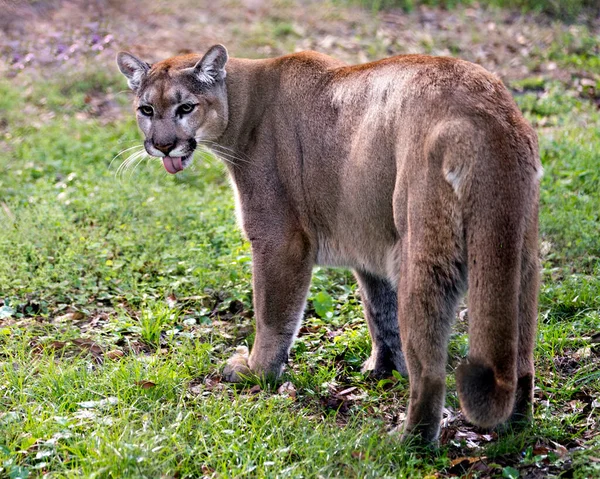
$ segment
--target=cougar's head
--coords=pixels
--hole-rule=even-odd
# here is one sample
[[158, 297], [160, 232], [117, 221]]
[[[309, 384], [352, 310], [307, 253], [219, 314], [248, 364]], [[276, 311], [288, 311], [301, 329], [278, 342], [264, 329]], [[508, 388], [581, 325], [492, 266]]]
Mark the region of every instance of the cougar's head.
[[228, 57], [226, 49], [221, 45], [215, 45], [202, 57], [192, 54], [173, 57], [155, 64], [151, 65], [126, 52], [120, 52], [116, 58], [120, 70], [127, 78], [129, 87], [136, 93], [135, 106], [138, 124], [145, 136], [144, 146], [149, 155], [162, 158], [165, 169], [173, 175], [189, 165], [198, 142], [217, 140], [226, 128], [228, 119], [227, 97], [224, 79], [226, 75], [225, 67]]

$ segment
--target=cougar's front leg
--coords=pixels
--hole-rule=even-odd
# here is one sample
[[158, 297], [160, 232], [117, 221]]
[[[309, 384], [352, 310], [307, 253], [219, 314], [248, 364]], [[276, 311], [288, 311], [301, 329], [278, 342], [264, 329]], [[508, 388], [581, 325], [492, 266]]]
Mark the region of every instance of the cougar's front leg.
[[279, 235], [270, 234], [266, 239], [252, 239], [253, 269], [253, 288], [256, 323], [256, 334], [251, 353], [248, 358], [247, 351], [240, 351], [229, 360], [224, 370], [225, 379], [235, 382], [242, 380], [245, 375], [255, 375], [273, 380], [279, 376], [288, 357], [289, 350], [296, 335], [302, 318], [311, 277], [313, 262], [309, 241], [302, 232], [294, 231]]

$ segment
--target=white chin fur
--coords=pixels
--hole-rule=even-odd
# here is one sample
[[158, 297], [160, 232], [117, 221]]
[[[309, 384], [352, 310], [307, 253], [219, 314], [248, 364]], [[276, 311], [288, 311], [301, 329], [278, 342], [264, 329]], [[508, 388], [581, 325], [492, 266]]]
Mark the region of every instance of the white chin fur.
[[191, 165], [193, 158], [193, 152], [187, 155], [182, 158], [182, 165], [183, 169], [184, 169]]

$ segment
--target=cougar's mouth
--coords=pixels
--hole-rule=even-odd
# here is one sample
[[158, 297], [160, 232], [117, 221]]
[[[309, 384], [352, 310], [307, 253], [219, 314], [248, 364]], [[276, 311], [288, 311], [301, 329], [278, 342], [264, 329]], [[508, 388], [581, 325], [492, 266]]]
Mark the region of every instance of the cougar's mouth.
[[163, 165], [167, 172], [171, 174], [175, 174], [181, 171], [185, 168], [190, 164], [193, 153], [183, 156], [178, 157], [166, 156], [162, 157]]

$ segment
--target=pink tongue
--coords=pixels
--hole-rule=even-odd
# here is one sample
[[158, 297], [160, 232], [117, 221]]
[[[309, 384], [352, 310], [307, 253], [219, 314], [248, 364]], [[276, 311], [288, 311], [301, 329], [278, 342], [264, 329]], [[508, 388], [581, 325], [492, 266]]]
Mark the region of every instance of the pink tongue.
[[175, 174], [183, 169], [182, 162], [182, 157], [172, 157], [166, 156], [162, 158], [165, 169], [171, 174]]

